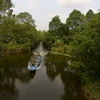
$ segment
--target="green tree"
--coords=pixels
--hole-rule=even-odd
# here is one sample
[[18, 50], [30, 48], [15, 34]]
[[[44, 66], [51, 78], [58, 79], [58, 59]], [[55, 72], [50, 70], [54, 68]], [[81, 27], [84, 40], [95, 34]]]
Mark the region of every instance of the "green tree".
[[5, 15], [10, 9], [13, 5], [11, 1], [12, 0], [0, 0], [0, 13], [1, 15]]
[[93, 17], [94, 13], [90, 8], [89, 10], [86, 14], [86, 16], [88, 20], [88, 21]]
[[59, 28], [61, 24], [61, 23], [60, 19], [58, 15], [56, 15], [56, 16], [52, 18], [52, 19], [49, 23], [49, 30], [55, 30]]
[[17, 23], [24, 24], [24, 23], [28, 23], [35, 27], [35, 21], [33, 20], [31, 15], [27, 12], [22, 12], [24, 13], [19, 13], [16, 18], [17, 19]]
[[81, 12], [75, 9], [70, 13], [70, 14], [66, 21], [66, 26], [67, 26], [69, 30], [67, 38], [68, 43], [67, 41], [68, 45], [70, 41], [73, 41], [73, 37], [76, 33], [80, 33], [80, 30], [81, 32], [84, 28], [82, 27], [87, 23], [86, 18]]
[[70, 14], [68, 19], [67, 17], [66, 23], [69, 29], [73, 29], [72, 30], [78, 27], [81, 27], [83, 23], [83, 16], [80, 11], [76, 10], [73, 10]]
[[0, 0], [0, 48], [1, 52], [3, 50], [10, 51], [14, 50], [13, 51], [21, 50], [19, 51], [30, 50], [38, 41], [39, 43], [41, 35], [40, 34], [37, 30], [35, 25], [35, 21], [33, 20], [31, 15], [27, 12], [20, 13], [17, 15], [13, 15], [13, 10], [10, 8], [14, 5], [11, 2], [11, 0]]
[[[54, 43], [57, 39], [63, 39], [66, 44], [68, 40], [67, 40], [66, 36], [68, 36], [68, 26], [67, 28], [66, 24], [62, 23], [58, 15], [56, 17], [55, 15], [49, 23], [49, 32], [52, 38], [51, 37], [52, 42], [50, 43]], [[49, 37], [50, 37], [50, 36], [49, 35]]]
[[84, 26], [84, 30], [81, 32], [79, 33], [81, 34], [75, 34], [73, 38], [73, 41], [70, 43], [72, 55], [74, 60], [73, 66], [75, 67], [73, 68], [80, 69], [78, 70], [82, 73], [85, 73], [90, 79], [91, 80], [97, 81], [95, 80], [98, 79], [100, 75], [99, 71], [100, 69], [99, 64], [100, 66], [100, 61], [99, 63], [100, 57], [99, 59], [100, 55], [100, 33], [99, 35], [100, 31], [100, 27], [99, 29], [100, 21], [100, 13], [97, 14], [92, 18], [90, 22], [89, 22]]

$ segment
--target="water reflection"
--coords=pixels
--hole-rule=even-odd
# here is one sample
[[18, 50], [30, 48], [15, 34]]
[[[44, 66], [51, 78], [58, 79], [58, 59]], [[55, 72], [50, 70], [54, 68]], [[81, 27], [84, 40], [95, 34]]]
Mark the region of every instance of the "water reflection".
[[30, 60], [30, 59], [33, 55], [29, 53], [21, 53], [23, 54], [8, 55], [4, 57], [0, 58], [0, 100], [34, 100], [42, 100], [40, 99], [47, 100], [86, 100], [86, 99], [83, 94], [83, 92], [81, 88], [81, 83], [79, 79], [79, 76], [77, 76], [69, 72], [66, 72], [65, 69], [68, 65], [67, 63], [69, 60], [70, 59], [64, 56], [61, 56], [49, 54], [43, 58], [43, 62], [45, 59], [45, 64], [40, 70], [31, 72], [27, 70], [27, 66]]
[[28, 76], [29, 73], [26, 68], [28, 66], [26, 66], [28, 62], [30, 55], [31, 54], [26, 53], [28, 54], [20, 54], [10, 55], [6, 55], [6, 57], [2, 56], [4, 57], [0, 58], [0, 100], [17, 100], [18, 94], [18, 89], [17, 91], [15, 83], [16, 79], [18, 79], [22, 82], [25, 82], [26, 83], [30, 81], [29, 77]]
[[[0, 67], [0, 100], [17, 100], [18, 92], [16, 88], [15, 87], [15, 86], [14, 82], [15, 84], [15, 79], [13, 77], [7, 76], [9, 77], [5, 76], [5, 72], [3, 72], [3, 71]], [[2, 71], [1, 72], [1, 70], [2, 70]]]
[[57, 76], [62, 73], [67, 66], [68, 66], [67, 61], [69, 61], [69, 58], [64, 56], [55, 55], [51, 54], [48, 54], [47, 58], [46, 59], [46, 71], [49, 78], [53, 81], [55, 78]]
[[64, 90], [65, 92], [62, 96], [62, 100], [67, 100], [65, 99], [72, 100], [86, 100], [86, 97], [85, 99], [84, 94], [81, 87], [81, 81], [79, 80], [79, 76], [73, 74], [69, 72], [64, 72], [62, 73], [61, 74], [61, 79], [64, 84]]
[[29, 78], [33, 79], [35, 77], [36, 71], [30, 71], [29, 74]]
[[61, 100], [86, 100], [86, 99], [82, 90], [81, 86], [81, 82], [79, 76], [76, 75], [71, 73], [72, 72], [68, 72], [64, 70], [68, 65], [67, 63], [69, 60], [69, 58], [67, 57], [55, 55], [49, 54], [46, 61], [46, 71], [48, 76], [50, 80], [54, 81], [57, 76], [60, 75], [60, 77], [64, 85], [64, 93], [65, 94], [61, 95]]

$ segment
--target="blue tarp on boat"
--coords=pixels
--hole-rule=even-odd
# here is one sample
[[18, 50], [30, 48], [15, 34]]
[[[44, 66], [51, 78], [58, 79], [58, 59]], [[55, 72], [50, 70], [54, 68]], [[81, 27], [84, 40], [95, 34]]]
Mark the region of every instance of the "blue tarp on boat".
[[32, 64], [29, 64], [28, 69], [29, 70], [36, 70], [39, 65], [41, 60], [39, 56], [38, 61], [35, 66], [32, 66]]

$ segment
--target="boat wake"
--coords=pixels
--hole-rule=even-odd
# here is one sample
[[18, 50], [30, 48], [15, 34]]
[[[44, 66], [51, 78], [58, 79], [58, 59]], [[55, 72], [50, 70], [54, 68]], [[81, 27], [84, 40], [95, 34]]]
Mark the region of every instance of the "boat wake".
[[41, 63], [36, 69], [37, 70], [42, 69], [40, 68], [44, 65], [45, 61]]
[[37, 53], [33, 51], [33, 54], [36, 55], [41, 54], [39, 55], [44, 56], [49, 53], [47, 51], [45, 52], [43, 51], [39, 53]]

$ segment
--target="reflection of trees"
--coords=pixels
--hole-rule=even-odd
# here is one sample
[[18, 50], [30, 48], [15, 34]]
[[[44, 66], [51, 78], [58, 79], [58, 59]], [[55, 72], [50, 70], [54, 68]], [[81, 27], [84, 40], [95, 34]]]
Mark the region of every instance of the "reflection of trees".
[[[49, 63], [45, 66], [47, 66], [47, 72], [46, 70], [48, 77], [52, 80], [56, 79], [55, 78], [59, 73], [55, 65], [51, 63]], [[48, 66], [49, 66], [49, 67], [48, 68]]]
[[46, 70], [48, 77], [52, 80], [54, 80], [56, 76], [60, 74], [64, 69], [66, 66], [67, 68], [67, 64], [66, 64], [69, 59], [70, 58], [68, 58], [64, 56], [54, 55], [51, 54], [47, 56], [46, 65], [47, 69], [46, 67], [47, 72]]
[[79, 77], [69, 72], [65, 72], [61, 73], [61, 78], [64, 84], [64, 91], [65, 91], [64, 95], [61, 96], [62, 100], [86, 100], [86, 99], [83, 94], [83, 92], [81, 86], [81, 80], [80, 82]]
[[25, 53], [25, 54], [9, 55], [5, 56], [7, 57], [2, 57], [2, 60], [0, 57], [0, 100], [17, 100], [18, 94], [18, 90], [17, 90], [15, 85], [16, 79], [19, 79], [20, 81], [25, 83], [30, 81], [30, 79], [28, 75], [29, 75], [29, 73], [27, 69], [27, 65], [30, 57], [30, 55]]
[[0, 100], [17, 100], [18, 94], [18, 92], [15, 88], [15, 78], [12, 76], [11, 78], [11, 74], [13, 73], [9, 73], [10, 71], [7, 73], [5, 72], [8, 71], [2, 68], [0, 68]]
[[67, 67], [68, 66], [67, 61], [69, 61], [69, 58], [63, 56], [53, 55], [49, 55], [47, 56], [46, 65], [46, 70], [47, 74], [50, 79], [54, 80], [57, 75], [61, 74], [61, 79], [64, 84], [64, 93], [61, 97], [61, 100], [86, 100], [83, 94], [81, 86], [81, 81], [80, 83], [79, 77], [70, 72], [68, 72], [64, 70], [66, 66]]

